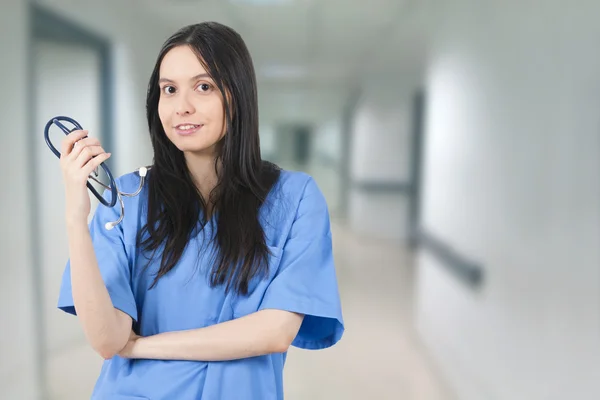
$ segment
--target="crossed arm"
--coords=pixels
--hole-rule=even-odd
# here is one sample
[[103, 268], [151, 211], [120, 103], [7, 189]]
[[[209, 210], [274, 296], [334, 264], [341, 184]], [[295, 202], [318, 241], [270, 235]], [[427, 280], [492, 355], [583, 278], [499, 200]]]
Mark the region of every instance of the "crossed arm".
[[303, 319], [302, 315], [281, 310], [265, 309], [243, 317], [203, 328], [182, 331], [168, 332], [146, 337], [137, 336], [132, 332], [126, 345], [118, 354], [125, 358], [136, 358], [170, 360], [212, 361], [225, 361], [287, 351], [288, 348], [297, 334]]
[[69, 225], [69, 243], [71, 263], [71, 278], [74, 304], [81, 324], [88, 341], [96, 352], [106, 359], [119, 355], [130, 358], [194, 360], [203, 361], [229, 360], [280, 352], [285, 352], [299, 331], [303, 319], [303, 315], [281, 310], [265, 309], [240, 318], [199, 329], [163, 333], [147, 337], [138, 337], [132, 333], [132, 317], [114, 307], [99, 270], [87, 223]]

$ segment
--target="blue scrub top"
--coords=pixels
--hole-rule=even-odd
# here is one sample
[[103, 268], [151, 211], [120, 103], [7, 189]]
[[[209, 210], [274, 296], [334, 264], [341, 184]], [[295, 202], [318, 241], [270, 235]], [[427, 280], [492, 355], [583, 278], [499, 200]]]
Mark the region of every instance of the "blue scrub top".
[[[106, 222], [118, 220], [119, 206], [109, 208], [99, 205], [90, 224], [90, 231], [100, 271], [114, 306], [132, 317], [142, 337], [166, 332], [200, 328], [241, 317], [263, 309], [278, 309], [305, 314], [304, 321], [292, 345], [303, 349], [322, 349], [332, 346], [342, 338], [344, 326], [332, 250], [329, 214], [325, 199], [313, 178], [303, 172], [283, 171], [260, 211], [260, 218], [271, 253], [268, 279], [255, 278], [250, 284], [248, 295], [225, 294], [223, 287], [210, 288], [208, 276], [213, 258], [210, 240], [215, 233], [214, 224], [207, 223], [204, 229], [190, 237], [190, 241], [176, 267], [160, 279], [155, 287], [149, 290], [160, 262], [160, 256], [146, 268], [148, 256], [136, 247], [136, 235], [146, 222], [147, 184], [139, 196], [125, 199], [125, 216], [123, 222], [110, 231], [103, 228]], [[114, 400], [138, 399], [167, 400], [207, 399], [256, 400], [283, 399], [283, 371], [286, 353], [275, 353], [262, 356], [219, 362], [125, 359], [118, 356], [105, 360], [91, 399]], [[61, 285], [58, 308], [75, 315], [71, 288], [70, 265], [67, 261]], [[135, 172], [117, 178], [117, 184], [122, 192], [134, 192], [139, 186], [140, 176]], [[110, 198], [110, 190], [104, 195]]]

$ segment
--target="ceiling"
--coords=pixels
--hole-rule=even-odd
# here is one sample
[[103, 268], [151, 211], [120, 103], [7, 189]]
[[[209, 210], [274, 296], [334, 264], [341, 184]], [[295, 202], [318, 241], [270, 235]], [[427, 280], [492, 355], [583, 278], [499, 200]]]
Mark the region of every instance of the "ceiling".
[[163, 0], [138, 0], [150, 18], [166, 26], [173, 32], [185, 25], [203, 21], [214, 20], [230, 26], [238, 31], [247, 43], [254, 60], [258, 79], [262, 118], [275, 121], [310, 120], [317, 123], [337, 115], [354, 92], [368, 81], [382, 77], [418, 76], [423, 65], [430, 19], [425, 6], [436, 0]]

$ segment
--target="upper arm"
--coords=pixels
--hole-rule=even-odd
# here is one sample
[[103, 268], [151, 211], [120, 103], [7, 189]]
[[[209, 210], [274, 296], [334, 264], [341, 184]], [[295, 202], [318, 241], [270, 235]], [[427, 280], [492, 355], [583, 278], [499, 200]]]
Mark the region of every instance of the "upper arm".
[[286, 348], [291, 345], [293, 341], [297, 335], [304, 319], [304, 315], [300, 313], [288, 311], [280, 310], [263, 310], [266, 311], [271, 311], [277, 313], [277, 317], [280, 322], [280, 330], [284, 338], [284, 343]]

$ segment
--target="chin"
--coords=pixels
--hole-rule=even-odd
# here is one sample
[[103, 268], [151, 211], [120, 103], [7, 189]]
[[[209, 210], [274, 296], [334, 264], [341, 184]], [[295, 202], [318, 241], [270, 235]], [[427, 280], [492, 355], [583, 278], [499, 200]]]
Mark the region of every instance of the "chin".
[[189, 145], [185, 146], [178, 146], [178, 147], [181, 151], [185, 153], [189, 153], [197, 155], [210, 155], [214, 154], [215, 151], [214, 146], [192, 146]]
[[200, 155], [205, 155], [214, 154], [217, 148], [217, 142], [210, 140], [206, 137], [180, 137], [177, 135], [172, 136], [168, 135], [171, 142], [181, 151], [185, 153], [190, 153]]
[[170, 138], [172, 143], [182, 152], [202, 152], [211, 147], [213, 147], [208, 144], [204, 143], [201, 141], [195, 141], [195, 143], [191, 141], [186, 140], [182, 140], [177, 137], [175, 138]]

